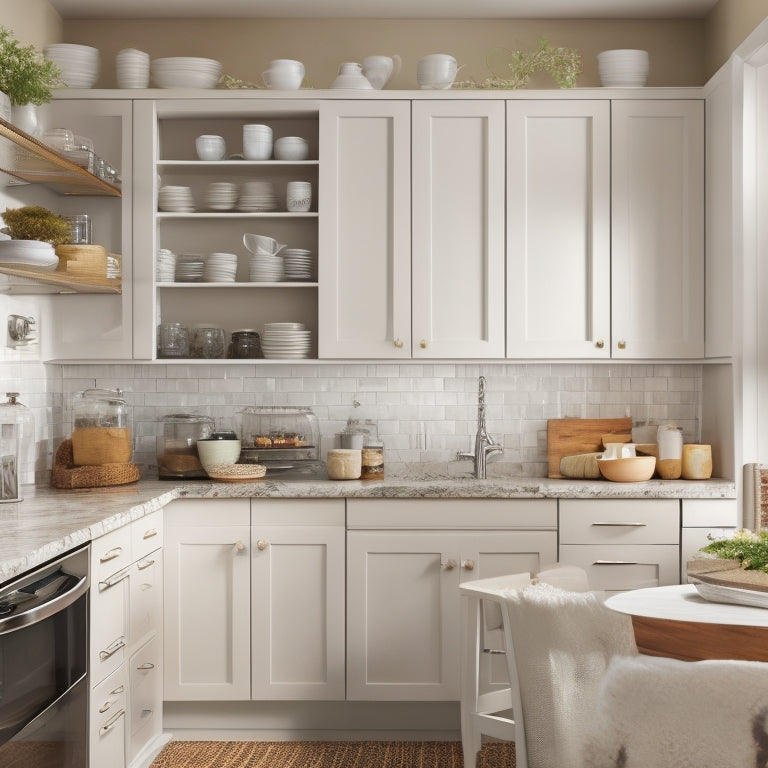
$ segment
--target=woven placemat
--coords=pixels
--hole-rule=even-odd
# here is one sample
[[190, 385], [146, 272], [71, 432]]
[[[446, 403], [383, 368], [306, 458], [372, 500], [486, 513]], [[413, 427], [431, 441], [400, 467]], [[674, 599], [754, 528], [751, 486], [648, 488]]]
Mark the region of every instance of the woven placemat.
[[[462, 743], [455, 741], [335, 741], [329, 742], [173, 741], [167, 744], [152, 764], [150, 768], [463, 768]], [[514, 743], [493, 741], [483, 745], [478, 757], [477, 768], [515, 768]]]

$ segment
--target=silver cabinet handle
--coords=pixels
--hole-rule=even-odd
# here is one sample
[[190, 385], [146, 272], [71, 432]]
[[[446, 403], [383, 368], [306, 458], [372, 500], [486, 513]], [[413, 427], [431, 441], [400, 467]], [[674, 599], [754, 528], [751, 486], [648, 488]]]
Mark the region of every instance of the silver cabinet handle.
[[99, 581], [98, 585], [100, 590], [105, 590], [110, 588], [121, 582], [126, 579], [129, 575], [129, 571], [123, 570], [114, 575], [107, 579]]
[[590, 524], [593, 526], [598, 526], [631, 527], [645, 527], [648, 525], [646, 523], [638, 522], [612, 522], [606, 521], [604, 522], [594, 522]]
[[119, 546], [107, 551], [100, 558], [100, 562], [103, 563], [108, 562], [121, 556], [123, 552], [123, 548]]
[[99, 652], [99, 658], [103, 661], [109, 658], [126, 645], [125, 637], [120, 637], [112, 643], [105, 649]]
[[105, 701], [99, 709], [99, 713], [102, 714], [108, 711], [115, 703], [118, 699], [118, 694], [123, 693], [125, 689], [123, 685], [119, 685], [119, 686], [111, 691], [109, 695], [114, 697]]
[[124, 709], [114, 715], [106, 724], [99, 729], [99, 735], [103, 735], [110, 731], [117, 723], [120, 717], [125, 716], [125, 711]]
[[144, 532], [142, 538], [145, 540], [152, 538], [158, 535], [158, 530], [156, 529], [149, 529]]
[[149, 662], [148, 662], [138, 665], [136, 669], [140, 671], [145, 671], [155, 669], [155, 665]]
[[598, 560], [593, 562], [593, 565], [636, 565], [639, 563], [636, 561], [610, 560]]

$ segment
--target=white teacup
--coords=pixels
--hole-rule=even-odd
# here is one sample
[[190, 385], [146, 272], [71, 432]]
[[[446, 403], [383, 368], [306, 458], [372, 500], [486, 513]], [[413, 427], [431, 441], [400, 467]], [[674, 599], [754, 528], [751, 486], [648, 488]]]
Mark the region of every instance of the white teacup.
[[223, 137], [216, 135], [201, 135], [196, 138], [195, 143], [196, 151], [199, 159], [205, 161], [217, 161], [223, 159], [226, 153], [226, 144]]
[[636, 457], [636, 451], [635, 444], [631, 443], [609, 443], [605, 445], [605, 450], [602, 457], [604, 459], [616, 459], [632, 457]]
[[270, 61], [270, 66], [262, 75], [265, 84], [269, 89], [282, 90], [296, 90], [300, 88], [304, 78], [305, 72], [305, 68], [302, 62], [288, 59], [279, 59]]
[[287, 183], [286, 198], [286, 207], [289, 212], [305, 212], [310, 210], [312, 199], [312, 187], [311, 182], [293, 181]]
[[447, 89], [453, 84], [458, 70], [457, 62], [454, 57], [446, 54], [431, 54], [419, 60], [417, 66], [417, 81], [420, 89]]
[[364, 58], [362, 62], [362, 71], [364, 75], [375, 89], [380, 89], [384, 88], [391, 78], [399, 72], [401, 64], [401, 60], [398, 55], [392, 56], [375, 55]]

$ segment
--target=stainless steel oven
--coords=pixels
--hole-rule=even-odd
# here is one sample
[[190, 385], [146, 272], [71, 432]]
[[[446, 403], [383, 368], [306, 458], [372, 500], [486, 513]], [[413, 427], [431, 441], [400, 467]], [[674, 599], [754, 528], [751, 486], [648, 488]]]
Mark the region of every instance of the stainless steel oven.
[[88, 732], [88, 547], [56, 560], [0, 588], [0, 767], [5, 768], [88, 768]]

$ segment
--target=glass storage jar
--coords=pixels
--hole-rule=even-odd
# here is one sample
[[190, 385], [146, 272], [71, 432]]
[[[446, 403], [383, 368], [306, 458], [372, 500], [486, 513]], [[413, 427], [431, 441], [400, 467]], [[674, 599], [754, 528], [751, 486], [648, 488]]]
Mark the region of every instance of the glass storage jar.
[[132, 445], [128, 406], [121, 390], [97, 389], [90, 389], [75, 393], [74, 397], [72, 443], [74, 464], [78, 466], [98, 466], [111, 463], [129, 463], [132, 455]]
[[31, 411], [17, 400], [18, 393], [8, 392], [8, 402], [0, 404], [0, 502], [21, 501], [22, 476], [25, 470], [34, 473], [34, 417]]
[[158, 479], [193, 478], [203, 478], [207, 477], [198, 456], [197, 441], [209, 437], [214, 430], [214, 420], [210, 417], [197, 414], [171, 414], [162, 417], [162, 433], [157, 438]]

